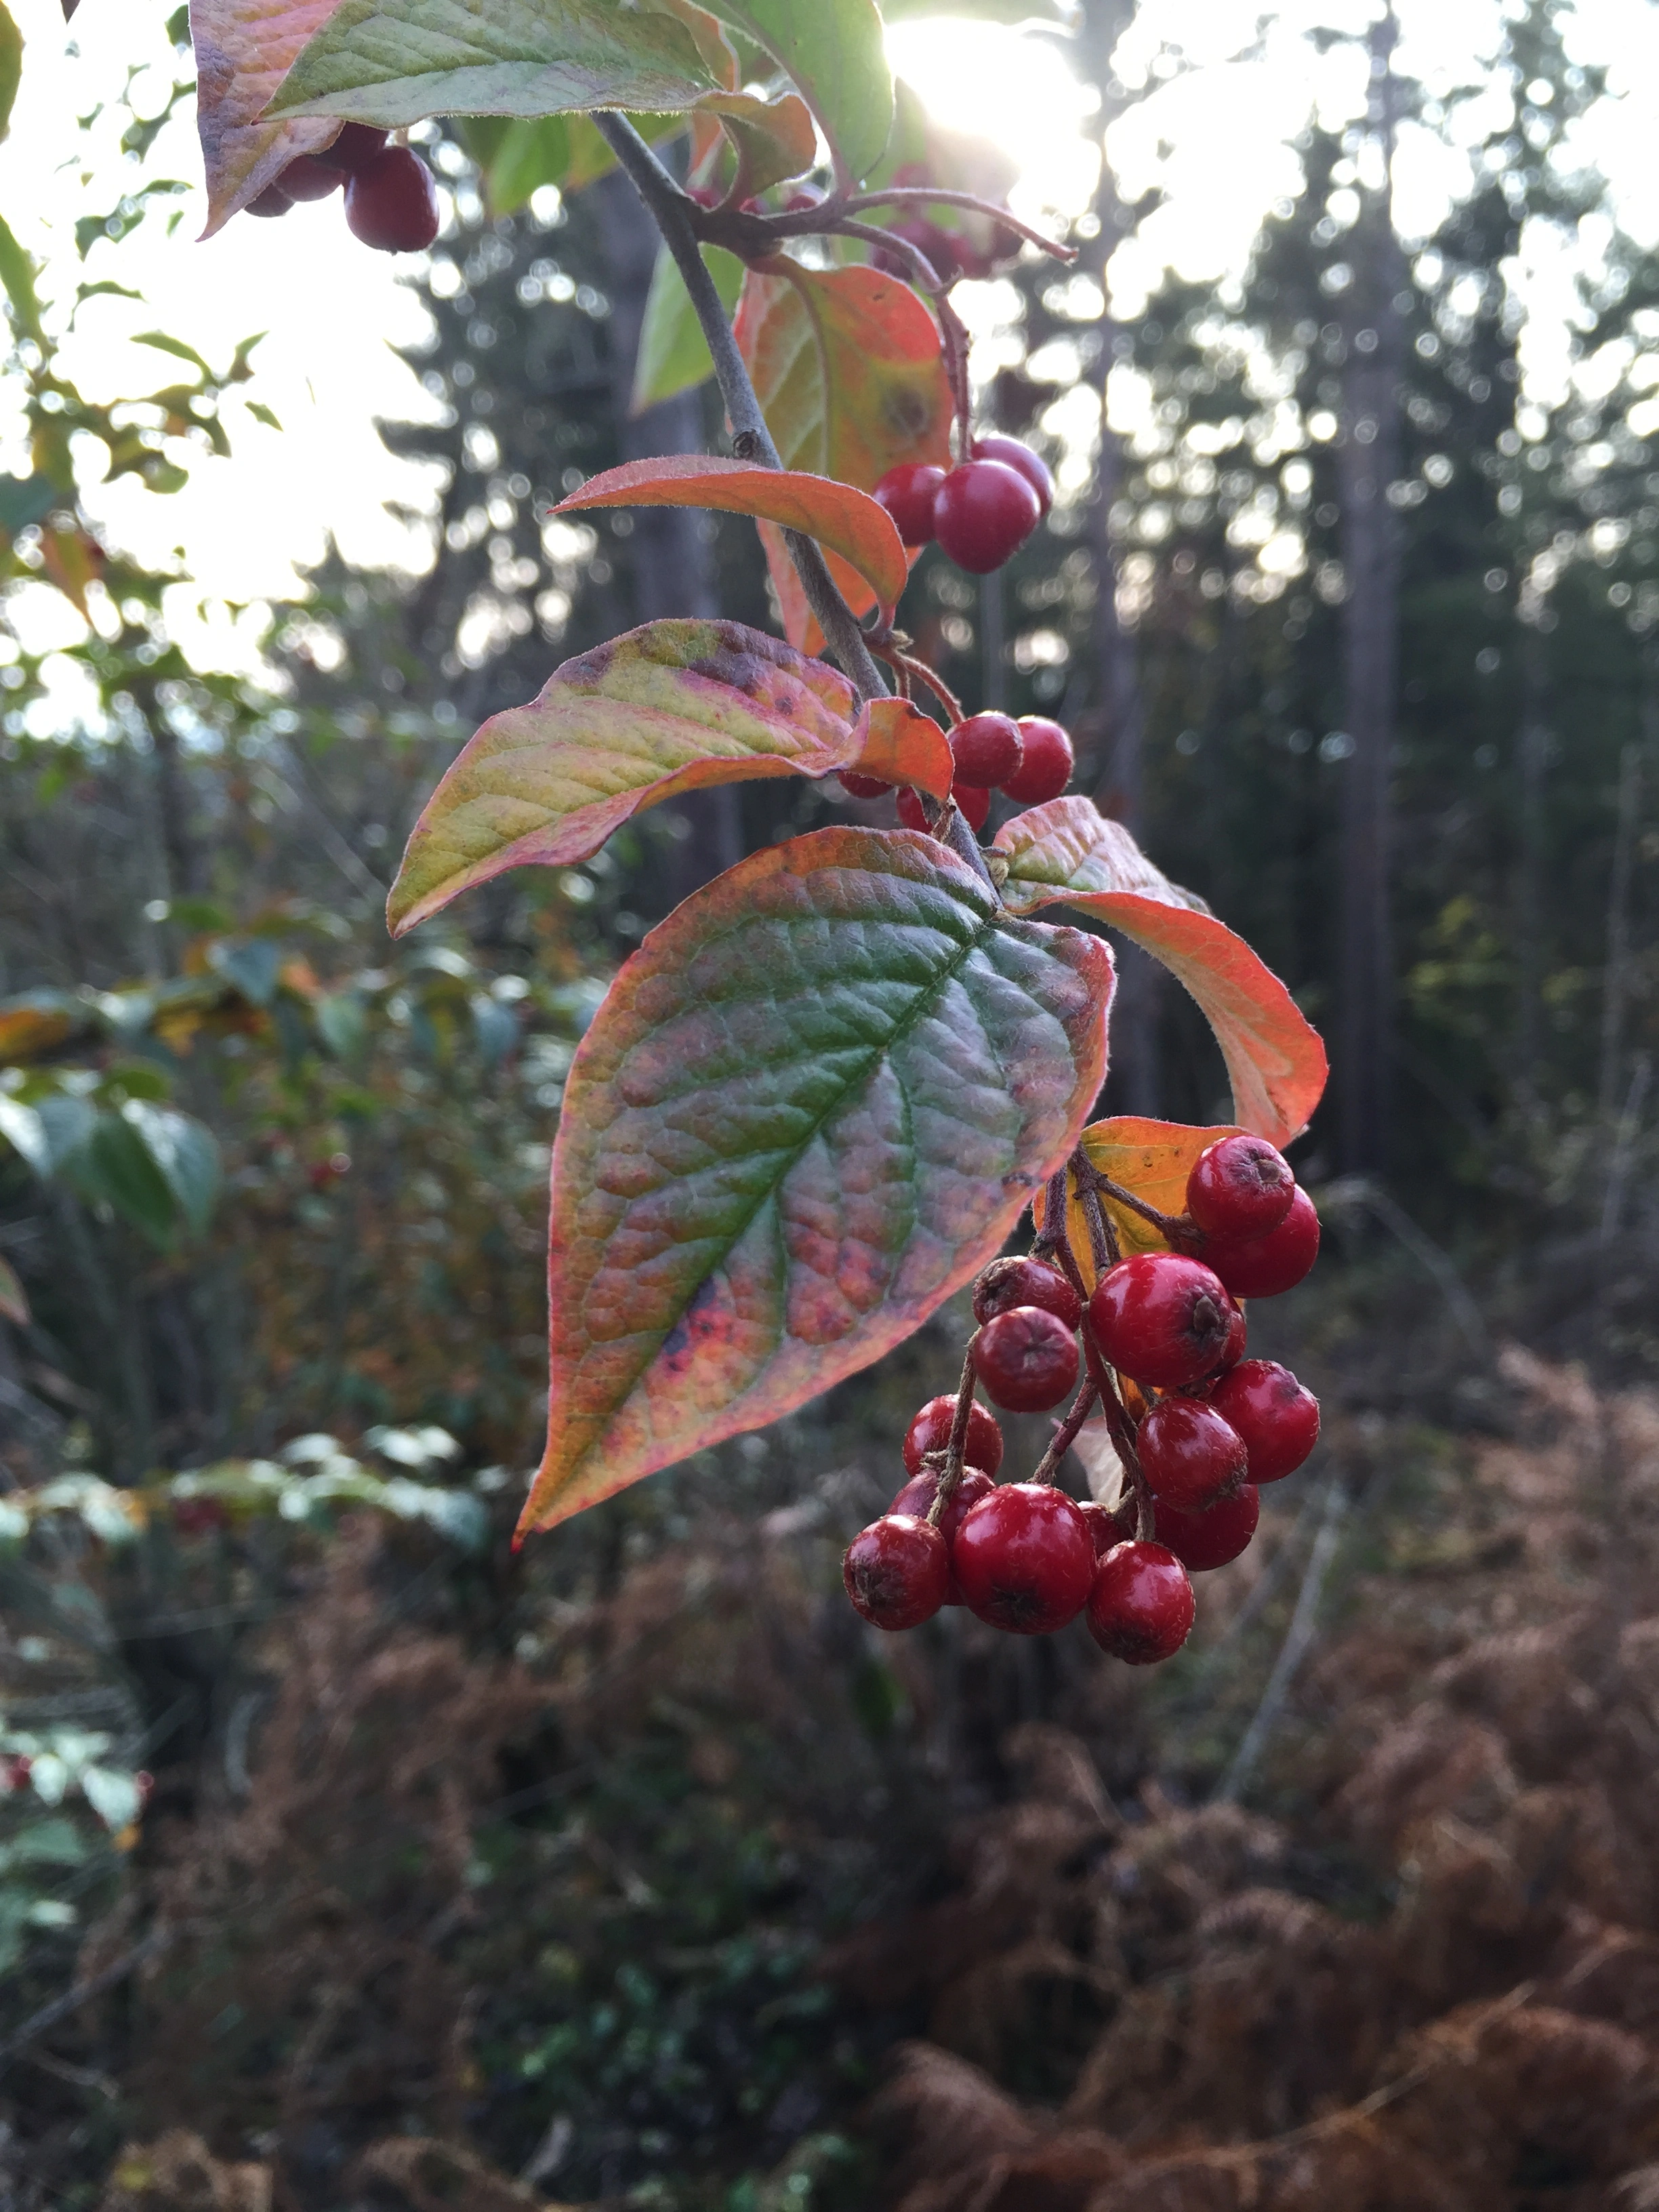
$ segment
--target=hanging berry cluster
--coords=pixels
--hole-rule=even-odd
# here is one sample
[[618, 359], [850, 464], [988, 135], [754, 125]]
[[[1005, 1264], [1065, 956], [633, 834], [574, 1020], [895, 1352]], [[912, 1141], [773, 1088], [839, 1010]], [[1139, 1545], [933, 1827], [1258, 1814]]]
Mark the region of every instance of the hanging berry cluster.
[[296, 156], [247, 208], [248, 214], [264, 217], [281, 216], [296, 202], [319, 200], [343, 188], [346, 225], [362, 242], [378, 250], [394, 252], [424, 250], [434, 242], [441, 223], [435, 184], [427, 165], [408, 146], [387, 143], [387, 132], [362, 124], [346, 123], [334, 141], [319, 153]]
[[1018, 439], [989, 432], [973, 438], [965, 458], [949, 467], [917, 463], [890, 469], [876, 485], [872, 496], [887, 510], [906, 546], [915, 550], [934, 540], [957, 565], [977, 575], [996, 571], [1023, 545], [1052, 507], [1054, 489], [1051, 474], [1041, 458]]
[[[855, 1537], [843, 1558], [844, 1584], [857, 1612], [884, 1630], [911, 1628], [951, 1604], [1013, 1634], [1046, 1634], [1083, 1613], [1097, 1644], [1132, 1665], [1165, 1660], [1183, 1644], [1195, 1618], [1190, 1573], [1221, 1567], [1243, 1553], [1257, 1528], [1260, 1485], [1287, 1477], [1307, 1461], [1319, 1434], [1318, 1401], [1280, 1364], [1245, 1357], [1247, 1326], [1240, 1299], [1278, 1295], [1306, 1276], [1319, 1249], [1318, 1215], [1283, 1156], [1265, 1139], [1241, 1133], [1209, 1146], [1190, 1170], [1183, 1214], [1166, 1217], [1101, 1176], [1080, 1152], [1048, 1188], [1041, 1231], [1030, 1255], [997, 1259], [978, 1278], [973, 1302], [976, 1323], [957, 1394], [934, 1398], [916, 1414], [902, 1445], [907, 1479], [884, 1515]], [[1103, 1415], [1123, 1473], [1119, 1501], [1078, 1503], [1056, 1485], [1058, 1466], [1091, 1414]], [[1030, 1481], [998, 1483], [1005, 1444], [998, 1422], [975, 1399], [976, 1386], [1006, 1412], [1045, 1412], [1079, 1393]], [[1106, 1197], [1152, 1220], [1170, 1249], [1120, 1257]], [[1067, 1182], [1085, 1221], [1098, 1279], [1088, 1292], [1066, 1225]]]

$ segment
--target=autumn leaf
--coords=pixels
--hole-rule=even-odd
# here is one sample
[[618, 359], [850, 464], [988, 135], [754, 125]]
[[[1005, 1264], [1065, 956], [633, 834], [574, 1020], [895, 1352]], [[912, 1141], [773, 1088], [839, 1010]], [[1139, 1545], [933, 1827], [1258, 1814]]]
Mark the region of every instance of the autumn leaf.
[[579, 1048], [566, 1088], [551, 1170], [550, 1429], [547, 1450], [519, 1527], [545, 1528], [690, 1452], [770, 1421], [869, 1364], [908, 1334], [996, 1252], [1033, 1192], [1070, 1151], [1100, 1084], [1112, 968], [1105, 946], [1079, 932], [1007, 919], [975, 871], [924, 836], [842, 828], [824, 830], [753, 855], [678, 908], [625, 965]]
[[337, 134], [339, 125], [331, 118], [264, 119], [266, 106], [313, 34], [327, 21], [337, 0], [289, 0], [277, 11], [265, 0], [190, 0], [190, 27], [198, 72], [198, 121], [209, 201], [209, 220], [202, 236], [210, 237], [265, 189], [295, 157], [325, 149]]
[[[831, 666], [734, 622], [683, 620], [647, 624], [562, 665], [534, 702], [492, 717], [464, 747], [433, 793], [414, 830], [388, 903], [388, 922], [395, 936], [430, 915], [459, 893], [518, 865], [567, 865], [592, 854], [631, 814], [681, 793], [716, 784], [793, 774], [817, 777], [861, 764], [870, 738], [850, 684]], [[878, 732], [878, 752], [885, 769], [890, 738]]]
[[[1096, 1122], [1084, 1131], [1079, 1145], [1097, 1171], [1166, 1215], [1184, 1212], [1187, 1181], [1193, 1164], [1209, 1146], [1237, 1132], [1235, 1125], [1197, 1127], [1125, 1115]], [[1166, 1237], [1144, 1216], [1108, 1195], [1102, 1201], [1113, 1223], [1124, 1255], [1170, 1249]], [[1072, 1249], [1089, 1288], [1093, 1287], [1094, 1273], [1087, 1223], [1076, 1195], [1074, 1181], [1068, 1177], [1067, 1227]], [[1041, 1196], [1033, 1209], [1036, 1227], [1042, 1228], [1045, 1205]]]
[[887, 511], [861, 490], [824, 477], [720, 457], [678, 455], [630, 462], [594, 476], [557, 505], [555, 514], [606, 506], [661, 505], [711, 509], [763, 518], [812, 538], [858, 570], [885, 607], [895, 605], [908, 574], [904, 547]]
[[886, 59], [881, 14], [874, 0], [716, 0], [712, 12], [753, 38], [790, 76], [823, 129], [841, 182], [854, 185], [873, 168], [885, 145], [893, 119], [893, 82]]
[[[818, 271], [781, 258], [746, 277], [733, 329], [784, 466], [872, 491], [889, 469], [904, 461], [948, 465], [951, 402], [937, 325], [921, 297], [901, 282], [861, 264]], [[822, 643], [778, 530], [762, 526], [769, 564], [791, 642], [811, 651]], [[856, 571], [831, 553], [830, 571], [857, 616], [876, 605], [876, 594]]]
[[1303, 1130], [1323, 1092], [1328, 1066], [1323, 1045], [1285, 988], [1245, 942], [1214, 917], [1200, 900], [1170, 882], [1141, 852], [1122, 824], [1103, 817], [1086, 798], [1054, 800], [1015, 817], [999, 832], [991, 849], [1008, 863], [1004, 894], [1012, 912], [1028, 913], [1060, 902], [1096, 915], [1139, 944], [1174, 973], [1200, 1006], [1214, 1031], [1228, 1069], [1237, 1125], [1282, 1146]]
[[860, 752], [848, 765], [855, 772], [898, 786], [911, 786], [942, 800], [951, 793], [955, 763], [948, 740], [939, 725], [907, 700], [889, 696], [870, 701], [861, 709], [854, 735], [860, 742]]

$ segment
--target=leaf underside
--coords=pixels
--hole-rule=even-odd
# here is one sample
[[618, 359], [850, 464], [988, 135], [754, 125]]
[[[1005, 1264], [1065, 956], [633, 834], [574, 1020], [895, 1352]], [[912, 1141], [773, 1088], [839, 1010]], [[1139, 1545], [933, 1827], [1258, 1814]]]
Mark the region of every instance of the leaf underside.
[[544, 1528], [700, 1448], [768, 1423], [873, 1360], [908, 1334], [995, 1253], [1032, 1193], [1072, 1148], [1103, 1077], [1110, 954], [1083, 933], [1001, 917], [977, 875], [933, 840], [910, 833], [835, 828], [754, 855], [678, 908], [625, 966], [579, 1049], [567, 1088], [551, 1173], [550, 1441], [520, 1528]]
[[327, 147], [338, 127], [331, 118], [262, 119], [266, 105], [312, 35], [327, 21], [335, 0], [295, 0], [274, 15], [267, 0], [190, 0], [190, 29], [198, 70], [198, 121], [209, 200], [209, 220], [203, 236], [210, 236], [260, 192], [298, 155]]
[[1243, 939], [1216, 919], [1199, 899], [1170, 883], [1140, 851], [1121, 824], [1102, 817], [1087, 799], [1066, 797], [1014, 817], [999, 833], [992, 848], [1009, 861], [1004, 893], [1012, 911], [1030, 913], [1058, 902], [1095, 915], [1141, 945], [1176, 975], [1209, 1020], [1227, 1066], [1237, 1125], [1281, 1146], [1301, 1133], [1323, 1092], [1328, 1070], [1323, 1045], [1285, 988]]

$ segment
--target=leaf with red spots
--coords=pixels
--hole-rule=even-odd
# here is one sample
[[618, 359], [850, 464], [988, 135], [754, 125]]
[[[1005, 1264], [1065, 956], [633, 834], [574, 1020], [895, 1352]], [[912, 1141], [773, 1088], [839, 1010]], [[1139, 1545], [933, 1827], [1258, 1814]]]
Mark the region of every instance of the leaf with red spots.
[[714, 785], [794, 774], [818, 779], [844, 769], [912, 783], [942, 798], [949, 789], [949, 751], [937, 725], [891, 701], [866, 714], [841, 673], [765, 635], [731, 622], [679, 620], [647, 624], [561, 665], [535, 701], [492, 717], [465, 745], [434, 792], [414, 829], [388, 902], [388, 927], [398, 936], [463, 891], [520, 864], [568, 865], [590, 856], [634, 813], [683, 793]]
[[1000, 830], [991, 849], [1008, 864], [1004, 894], [1012, 910], [1026, 914], [1060, 902], [1096, 915], [1139, 944], [1174, 973], [1203, 1010], [1218, 1039], [1231, 1079], [1239, 1126], [1283, 1146], [1304, 1128], [1324, 1090], [1328, 1065], [1322, 1043], [1280, 982], [1244, 942], [1211, 914], [1200, 900], [1170, 882], [1146, 858], [1121, 824], [1102, 817], [1088, 799], [1059, 799], [1015, 817]]
[[605, 507], [648, 505], [706, 508], [764, 519], [816, 539], [828, 553], [838, 555], [858, 573], [889, 611], [902, 592], [908, 573], [904, 546], [887, 511], [865, 492], [824, 476], [789, 470], [775, 470], [737, 459], [687, 454], [635, 460], [595, 475], [559, 503], [556, 513]]
[[[870, 493], [890, 469], [903, 462], [948, 465], [951, 401], [937, 325], [919, 295], [902, 283], [866, 265], [811, 270], [782, 256], [747, 276], [733, 329], [785, 468], [826, 477]], [[777, 529], [763, 525], [761, 532], [790, 641], [811, 651], [823, 643]], [[830, 572], [860, 617], [876, 605], [876, 594], [858, 572], [830, 552]]]
[[[1186, 1186], [1191, 1167], [1203, 1151], [1224, 1137], [1237, 1133], [1234, 1126], [1198, 1127], [1124, 1115], [1096, 1122], [1084, 1131], [1080, 1146], [1095, 1169], [1164, 1214], [1179, 1215], [1184, 1211]], [[1107, 1195], [1102, 1201], [1114, 1223], [1124, 1255], [1170, 1249], [1165, 1237], [1143, 1216]], [[1088, 1224], [1076, 1197], [1075, 1184], [1068, 1179], [1067, 1229], [1073, 1252], [1091, 1289], [1094, 1280]], [[1042, 1228], [1045, 1204], [1040, 1196], [1034, 1209], [1037, 1228]]]
[[818, 832], [752, 856], [680, 906], [623, 967], [578, 1051], [566, 1089], [551, 1171], [550, 1439], [519, 1527], [546, 1528], [696, 1449], [767, 1424], [881, 1356], [995, 1255], [1024, 1205], [1073, 1146], [1103, 1077], [1110, 956], [1097, 939], [1004, 915], [978, 874], [930, 838], [842, 827]]

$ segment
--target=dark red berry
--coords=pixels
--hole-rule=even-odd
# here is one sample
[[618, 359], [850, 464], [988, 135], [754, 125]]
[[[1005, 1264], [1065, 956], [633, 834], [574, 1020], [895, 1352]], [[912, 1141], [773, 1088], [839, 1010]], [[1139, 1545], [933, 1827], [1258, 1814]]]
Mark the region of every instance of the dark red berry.
[[1042, 517], [1037, 495], [1024, 477], [999, 462], [970, 460], [952, 468], [939, 488], [934, 503], [934, 531], [940, 547], [956, 564], [972, 574], [985, 574], [1000, 568], [1030, 537]]
[[1297, 1188], [1293, 1172], [1281, 1153], [1264, 1139], [1246, 1133], [1223, 1138], [1202, 1152], [1188, 1174], [1185, 1206], [1194, 1222], [1208, 1234], [1235, 1242], [1262, 1237], [1279, 1225], [1288, 1212]]
[[[970, 828], [976, 832], [984, 826], [988, 815], [991, 794], [988, 789], [953, 784], [951, 798]], [[897, 805], [899, 818], [905, 826], [930, 835], [924, 805], [918, 793], [908, 788], [900, 791]]]
[[1008, 1255], [993, 1261], [981, 1273], [974, 1289], [973, 1307], [975, 1320], [982, 1324], [1012, 1306], [1023, 1305], [1038, 1306], [1056, 1316], [1071, 1330], [1075, 1331], [1081, 1322], [1082, 1302], [1064, 1274], [1046, 1262], [1028, 1255]]
[[1098, 1564], [1088, 1601], [1087, 1620], [1090, 1632], [1104, 1650], [1132, 1665], [1151, 1664], [1167, 1659], [1183, 1644], [1193, 1624], [1196, 1606], [1185, 1568], [1171, 1551], [1158, 1543], [1131, 1540], [1116, 1545]]
[[1317, 1400], [1284, 1365], [1253, 1358], [1242, 1363], [1223, 1378], [1210, 1402], [1242, 1438], [1248, 1454], [1249, 1481], [1257, 1485], [1282, 1479], [1301, 1467], [1309, 1457], [1320, 1434], [1320, 1412]]
[[917, 548], [932, 541], [934, 534], [934, 507], [936, 495], [946, 476], [945, 469], [936, 465], [912, 464], [898, 465], [886, 472], [877, 484], [872, 495], [890, 516], [905, 545]]
[[1255, 1484], [1248, 1483], [1202, 1511], [1181, 1511], [1160, 1498], [1154, 1501], [1157, 1540], [1169, 1549], [1191, 1571], [1207, 1571], [1229, 1564], [1240, 1556], [1254, 1537], [1259, 1521], [1259, 1494]]
[[1284, 1220], [1267, 1235], [1243, 1243], [1212, 1237], [1205, 1246], [1205, 1259], [1228, 1289], [1238, 1298], [1277, 1296], [1298, 1284], [1311, 1269], [1320, 1248], [1320, 1224], [1316, 1212], [1306, 1192], [1297, 1186]]
[[294, 202], [312, 202], [323, 199], [343, 186], [345, 173], [340, 168], [313, 156], [302, 155], [288, 163], [277, 181], [282, 191]]
[[[926, 1454], [946, 1449], [957, 1403], [955, 1395], [936, 1396], [922, 1407], [912, 1421], [902, 1444], [902, 1462], [908, 1474], [914, 1475], [922, 1469]], [[964, 1462], [994, 1477], [1002, 1462], [1004, 1445], [1000, 1427], [988, 1409], [975, 1402], [970, 1407], [964, 1449]]]
[[1072, 738], [1061, 725], [1045, 716], [1025, 716], [1018, 720], [1024, 752], [1021, 765], [1012, 777], [1005, 780], [1001, 787], [1005, 795], [1022, 805], [1036, 805], [1062, 795], [1072, 778], [1075, 763]]
[[884, 781], [849, 770], [839, 771], [839, 780], [848, 795], [865, 800], [887, 795], [894, 787]]
[[997, 1487], [967, 1514], [953, 1541], [953, 1563], [965, 1602], [976, 1617], [1012, 1633], [1041, 1634], [1059, 1628], [1078, 1613], [1088, 1599], [1095, 1568], [1094, 1541], [1077, 1504], [1066, 1493], [1045, 1485], [1021, 1484]]
[[1076, 1386], [1080, 1358], [1074, 1333], [1057, 1315], [1034, 1305], [1013, 1306], [996, 1315], [975, 1336], [970, 1347], [975, 1370], [992, 1401], [1007, 1411], [1034, 1412], [1053, 1407]]
[[272, 183], [247, 204], [245, 212], [261, 218], [278, 217], [286, 214], [294, 203], [278, 183]]
[[230, 1515], [222, 1500], [210, 1498], [181, 1498], [174, 1500], [172, 1506], [172, 1516], [174, 1527], [183, 1534], [194, 1535], [225, 1528], [230, 1525]]
[[1119, 1543], [1124, 1540], [1126, 1533], [1115, 1511], [1092, 1499], [1079, 1503], [1079, 1510], [1090, 1530], [1097, 1559]]
[[1163, 1389], [1181, 1389], [1210, 1371], [1224, 1355], [1231, 1323], [1232, 1305], [1216, 1274], [1203, 1263], [1170, 1251], [1133, 1255], [1113, 1267], [1097, 1284], [1089, 1304], [1089, 1319], [1100, 1348], [1109, 1362], [1140, 1383]]
[[1021, 441], [1006, 434], [992, 433], [975, 439], [971, 449], [974, 459], [993, 460], [1012, 468], [1024, 477], [1038, 497], [1041, 515], [1046, 516], [1052, 507], [1054, 489], [1052, 475], [1040, 457]]
[[860, 1532], [843, 1557], [843, 1583], [854, 1608], [872, 1625], [890, 1632], [908, 1629], [933, 1615], [944, 1603], [950, 1581], [950, 1560], [944, 1536], [923, 1520], [888, 1514]]
[[[965, 1465], [962, 1478], [936, 1524], [951, 1554], [957, 1530], [967, 1512], [995, 1488], [990, 1477], [979, 1469]], [[889, 1516], [907, 1516], [926, 1521], [936, 1497], [939, 1476], [933, 1469], [927, 1469], [909, 1478], [896, 1495], [888, 1509]], [[944, 1603], [953, 1607], [964, 1603], [952, 1566]]]
[[1247, 1478], [1249, 1462], [1243, 1441], [1211, 1404], [1176, 1395], [1161, 1399], [1144, 1418], [1137, 1435], [1137, 1448], [1147, 1483], [1153, 1493], [1182, 1511], [1200, 1511], [1225, 1493], [1235, 1491]]
[[999, 712], [988, 711], [974, 715], [957, 725], [949, 734], [955, 764], [954, 779], [957, 783], [994, 788], [1018, 770], [1024, 753], [1020, 728], [1013, 718]]
[[385, 252], [412, 252], [429, 247], [438, 235], [440, 212], [434, 181], [423, 162], [406, 147], [392, 146], [349, 176], [344, 194], [347, 226], [364, 244]]
[[319, 162], [345, 172], [355, 173], [366, 167], [385, 150], [387, 135], [385, 129], [358, 123], [345, 123], [332, 143], [314, 157]]

